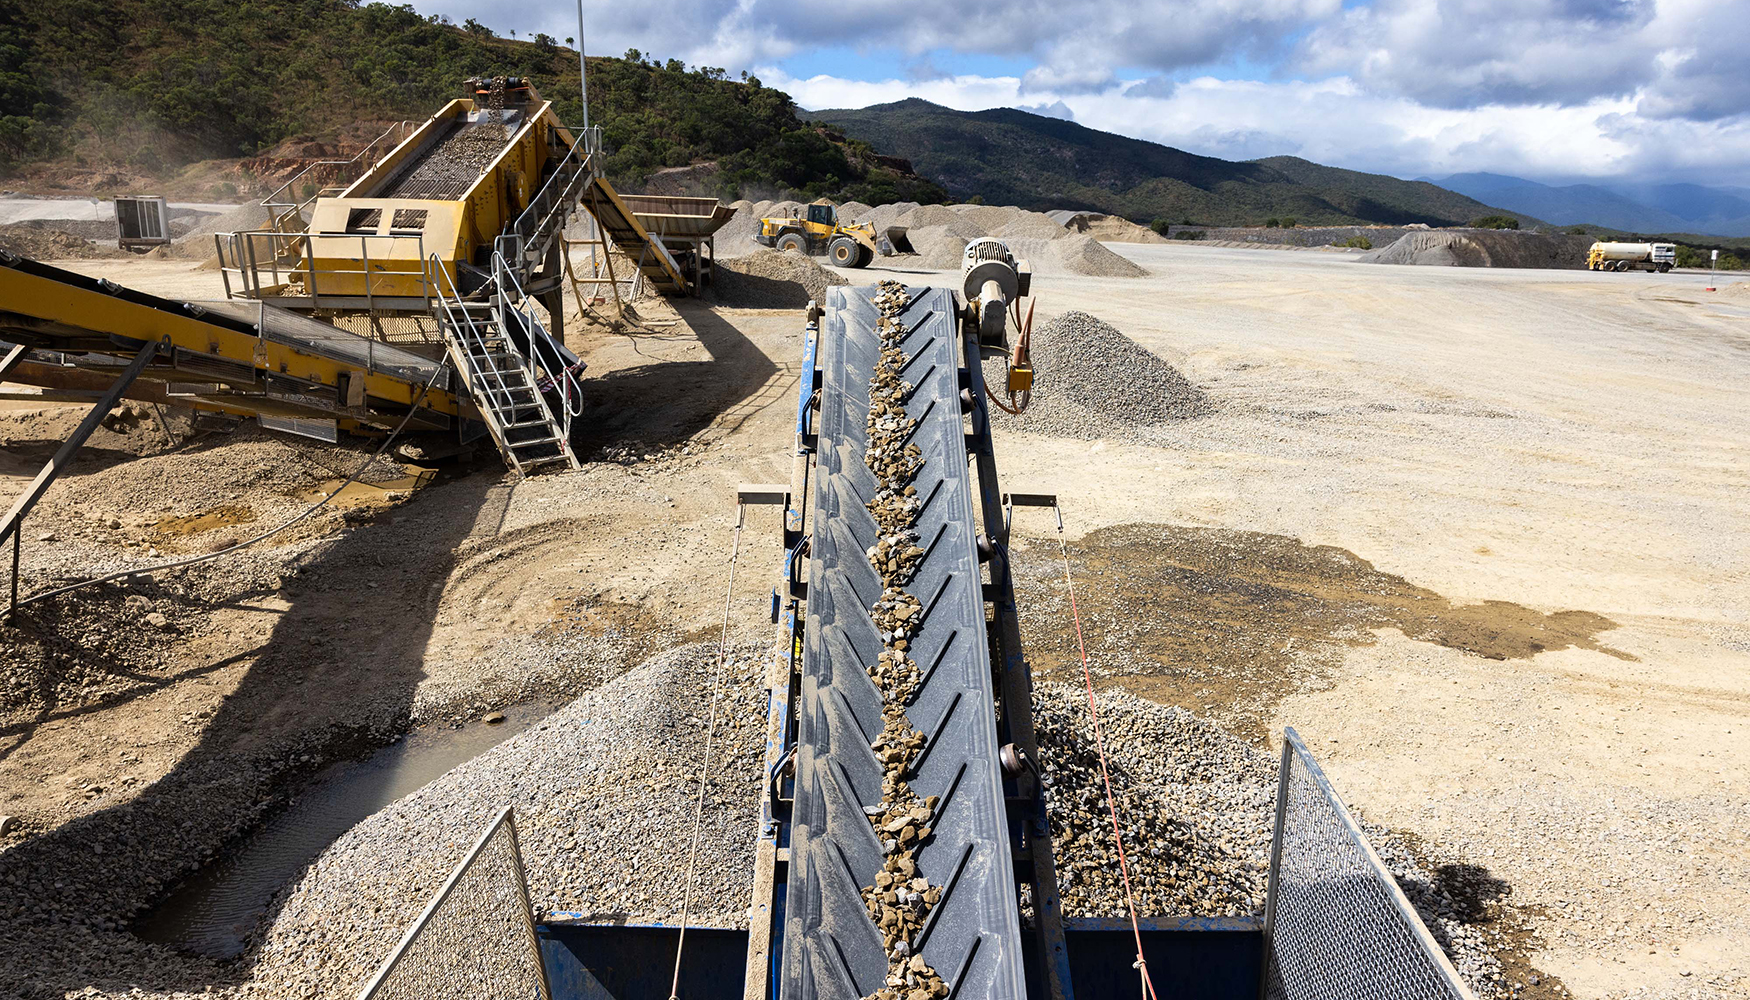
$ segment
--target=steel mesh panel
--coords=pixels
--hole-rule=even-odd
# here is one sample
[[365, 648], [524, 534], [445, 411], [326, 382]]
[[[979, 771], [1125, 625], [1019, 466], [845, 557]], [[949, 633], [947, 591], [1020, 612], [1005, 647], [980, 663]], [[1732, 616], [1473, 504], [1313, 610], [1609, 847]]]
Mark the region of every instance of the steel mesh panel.
[[1265, 1000], [1474, 1000], [1470, 993], [1368, 845], [1317, 764], [1290, 729], [1284, 754], [1276, 868], [1267, 935]]
[[360, 1000], [422, 1000], [487, 997], [497, 1000], [546, 1000], [548, 995], [533, 932], [530, 905], [512, 823], [503, 814], [476, 850], [462, 864], [432, 909], [427, 911], [363, 993]]

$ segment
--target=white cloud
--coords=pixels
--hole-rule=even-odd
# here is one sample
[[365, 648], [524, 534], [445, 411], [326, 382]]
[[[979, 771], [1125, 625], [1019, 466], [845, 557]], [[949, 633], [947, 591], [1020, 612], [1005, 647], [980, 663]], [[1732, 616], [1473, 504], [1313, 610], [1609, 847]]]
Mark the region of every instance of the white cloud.
[[768, 83], [786, 89], [806, 108], [856, 107], [917, 97], [962, 110], [1061, 102], [1085, 126], [1167, 144], [1196, 153], [1235, 159], [1291, 154], [1325, 164], [1408, 177], [1482, 170], [1539, 177], [1612, 177], [1626, 175], [1705, 179], [1750, 165], [1750, 122], [1739, 119], [1712, 122], [1646, 118], [1636, 113], [1638, 95], [1596, 99], [1583, 104], [1432, 108], [1406, 97], [1377, 96], [1345, 76], [1310, 82], [1231, 81], [1205, 78], [1182, 82], [1165, 97], [1153, 96], [1159, 89], [1140, 82], [1100, 94], [1030, 92], [1014, 77], [962, 76], [918, 83], [895, 80], [868, 83], [825, 77], [798, 80], [769, 69], [759, 73]]
[[1369, 6], [1357, 6], [1317, 26], [1299, 44], [1294, 62], [1309, 74], [1347, 74], [1372, 92], [1403, 96], [1434, 107], [1461, 108], [1494, 105], [1587, 105], [1602, 99], [1637, 96], [1642, 115], [1710, 120], [1750, 112], [1750, 80], [1743, 71], [1743, 53], [1750, 44], [1750, 8], [1739, 0], [1381, 0]]
[[[1410, 176], [1479, 169], [1552, 178], [1655, 176], [1733, 183], [1750, 167], [1750, 80], [1741, 55], [1750, 49], [1750, 0], [1380, 0], [1344, 8], [1342, 0], [1018, 0], [945, 9], [938, 0], [876, 0], [830, 5], [810, 0], [684, 0], [662, 7], [585, 0], [589, 51], [608, 55], [636, 47], [655, 57], [756, 72], [809, 107], [857, 106], [914, 96], [965, 109], [1062, 103], [1082, 124], [1230, 158], [1290, 153], [1327, 163]], [[417, 0], [418, 9], [561, 38], [577, 34], [571, 5], [504, 0]], [[826, 45], [872, 55], [835, 76], [796, 80], [771, 66]], [[961, 53], [1003, 57], [1024, 66], [1012, 76], [967, 75], [954, 64]], [[1261, 66], [1250, 80], [1182, 79], [1188, 70]], [[878, 63], [896, 78], [869, 82], [850, 79]], [[1142, 70], [1146, 80], [1121, 82], [1121, 70]]]

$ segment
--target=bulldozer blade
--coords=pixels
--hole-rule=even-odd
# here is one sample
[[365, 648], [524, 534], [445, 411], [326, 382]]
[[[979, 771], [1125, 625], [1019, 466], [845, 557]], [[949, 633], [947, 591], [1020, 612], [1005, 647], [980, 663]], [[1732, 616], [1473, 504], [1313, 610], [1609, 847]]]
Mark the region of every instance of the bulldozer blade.
[[908, 227], [900, 226], [893, 226], [887, 228], [882, 235], [884, 246], [883, 253], [887, 255], [912, 254], [916, 252], [908, 238]]

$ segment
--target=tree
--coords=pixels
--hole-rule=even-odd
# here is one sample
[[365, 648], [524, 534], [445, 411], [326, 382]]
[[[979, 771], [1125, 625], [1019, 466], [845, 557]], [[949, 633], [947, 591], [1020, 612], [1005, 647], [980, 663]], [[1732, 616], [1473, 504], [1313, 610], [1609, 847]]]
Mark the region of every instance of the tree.
[[1484, 216], [1474, 219], [1470, 223], [1470, 228], [1509, 230], [1517, 230], [1521, 227], [1518, 218], [1498, 214]]
[[463, 26], [465, 31], [477, 36], [486, 37], [495, 37], [495, 34], [491, 28], [471, 17], [466, 19]]
[[1266, 219], [1264, 226], [1266, 228], [1279, 228], [1282, 224], [1280, 219], [1273, 217]]
[[1149, 223], [1149, 228], [1156, 233], [1163, 236], [1168, 235], [1172, 224], [1167, 220], [1163, 218], [1156, 218]]
[[1295, 228], [1297, 224], [1296, 218], [1292, 217], [1286, 217], [1281, 220], [1281, 226], [1284, 228]]

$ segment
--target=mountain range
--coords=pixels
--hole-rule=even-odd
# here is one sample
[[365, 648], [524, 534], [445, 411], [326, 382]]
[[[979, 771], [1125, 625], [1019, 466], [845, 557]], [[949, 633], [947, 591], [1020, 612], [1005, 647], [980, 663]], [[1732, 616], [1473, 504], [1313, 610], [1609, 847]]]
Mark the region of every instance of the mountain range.
[[[1145, 222], [1158, 219], [1214, 226], [1259, 225], [1271, 218], [1292, 218], [1301, 225], [1406, 224], [1463, 225], [1481, 216], [1504, 214], [1489, 203], [1435, 184], [1324, 166], [1288, 156], [1238, 162], [1197, 155], [1164, 145], [1103, 132], [1057, 117], [1008, 107], [967, 113], [918, 99], [866, 107], [803, 112], [803, 117], [828, 124], [882, 154], [903, 158], [958, 200], [981, 197], [988, 202], [1042, 210], [1067, 209], [1092, 210]], [[1519, 214], [1524, 228], [1540, 224], [1540, 218]]]
[[1539, 217], [1559, 225], [1586, 224], [1638, 233], [1695, 233], [1722, 236], [1750, 236], [1750, 188], [1709, 187], [1690, 183], [1580, 184], [1556, 186], [1512, 176], [1488, 173], [1463, 173], [1441, 178], [1435, 183], [1468, 196]]

